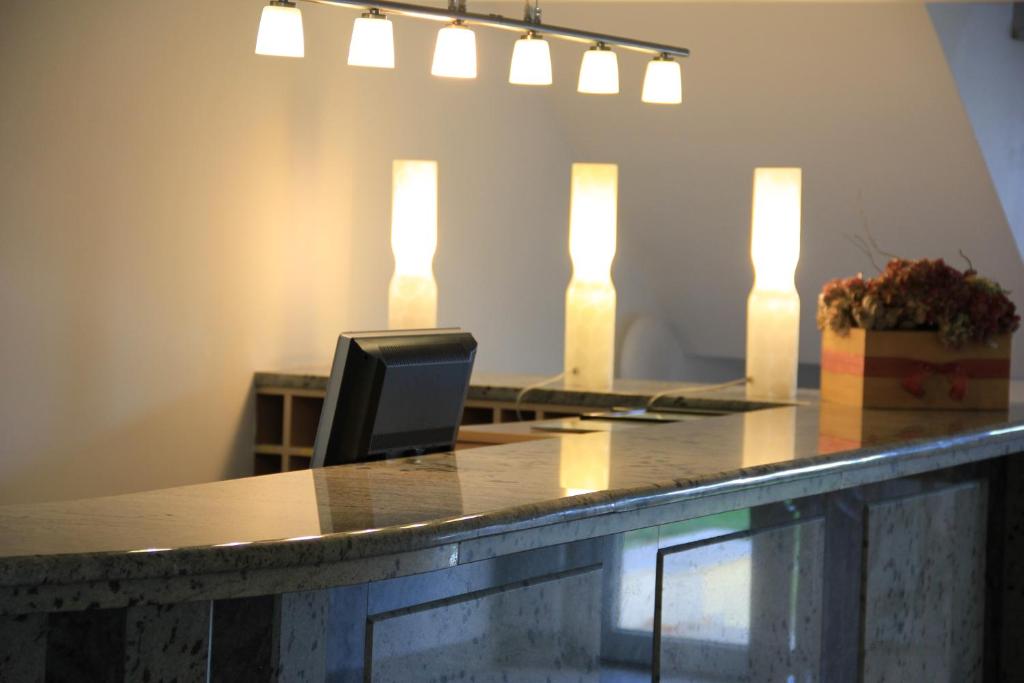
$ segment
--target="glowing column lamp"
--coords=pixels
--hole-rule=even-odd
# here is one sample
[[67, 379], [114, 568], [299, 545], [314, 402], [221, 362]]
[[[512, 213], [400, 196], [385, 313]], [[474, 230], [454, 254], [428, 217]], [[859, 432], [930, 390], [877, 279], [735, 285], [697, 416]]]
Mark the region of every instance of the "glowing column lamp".
[[435, 76], [466, 79], [477, 78], [477, 66], [475, 33], [460, 21], [457, 20], [439, 30], [435, 46], [431, 72]]
[[617, 94], [619, 90], [619, 78], [617, 56], [604, 43], [599, 43], [585, 51], [582, 59], [578, 83], [578, 92], [592, 94]]
[[437, 243], [437, 162], [420, 160], [394, 160], [393, 165], [392, 220], [391, 244], [395, 262], [395, 270], [389, 286], [389, 328], [394, 329], [416, 329], [437, 327], [437, 288], [432, 269], [432, 262]]
[[618, 166], [614, 164], [574, 163], [572, 169], [569, 248], [573, 267], [573, 274], [566, 293], [565, 356], [565, 386], [573, 389], [610, 390], [613, 378], [614, 358], [616, 294], [611, 278], [610, 270], [616, 249], [617, 193]]
[[348, 57], [348, 65], [356, 66], [393, 69], [395, 65], [393, 30], [392, 22], [375, 8], [355, 19]]
[[301, 12], [294, 3], [287, 0], [272, 0], [262, 11], [258, 32], [255, 53], [259, 55], [294, 57], [300, 58], [304, 56], [304, 38]]
[[560, 441], [559, 485], [567, 496], [574, 496], [608, 489], [610, 484], [610, 432], [598, 432], [579, 439], [578, 434]]
[[549, 43], [533, 31], [529, 31], [515, 42], [510, 68], [509, 79], [510, 84], [527, 85], [552, 85], [552, 70]]
[[681, 85], [681, 72], [680, 65], [666, 54], [662, 54], [648, 63], [642, 90], [642, 101], [646, 103], [665, 104], [678, 104], [682, 102]]
[[800, 250], [802, 173], [800, 168], [756, 168], [754, 176], [751, 246], [751, 254], [755, 272], [754, 286], [748, 298], [746, 351], [747, 393], [748, 398], [786, 400], [795, 398], [797, 380], [800, 304], [794, 281]]

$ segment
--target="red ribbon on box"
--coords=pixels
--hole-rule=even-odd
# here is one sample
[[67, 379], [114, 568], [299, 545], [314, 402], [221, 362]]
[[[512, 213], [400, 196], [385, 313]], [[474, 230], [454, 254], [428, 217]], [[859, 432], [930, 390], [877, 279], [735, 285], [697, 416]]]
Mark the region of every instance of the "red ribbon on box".
[[901, 379], [901, 386], [909, 393], [918, 398], [924, 398], [924, 383], [927, 378], [935, 373], [945, 375], [949, 378], [950, 388], [949, 397], [960, 402], [966, 396], [969, 378], [968, 374], [960, 363], [955, 362], [940, 364], [936, 364], [918, 361], [916, 370]]
[[966, 397], [970, 379], [995, 379], [1008, 377], [1010, 367], [1010, 359], [965, 359], [944, 363], [933, 363], [909, 358], [889, 357], [869, 357], [823, 349], [821, 370], [838, 374], [861, 375], [866, 377], [899, 378], [903, 389], [919, 399], [925, 395], [924, 383], [930, 376], [938, 374], [948, 376], [950, 387], [949, 397], [960, 402]]

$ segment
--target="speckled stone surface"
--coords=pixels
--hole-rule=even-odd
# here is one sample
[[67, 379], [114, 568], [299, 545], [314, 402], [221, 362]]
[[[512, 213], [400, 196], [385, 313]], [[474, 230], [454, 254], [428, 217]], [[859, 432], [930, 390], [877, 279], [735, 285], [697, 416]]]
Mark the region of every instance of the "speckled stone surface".
[[147, 605], [132, 607], [126, 611], [124, 681], [144, 683], [159, 681], [201, 682], [207, 680], [210, 640], [211, 604], [208, 600], [168, 605]]
[[49, 615], [48, 622], [46, 667], [48, 681], [89, 681], [93, 683], [119, 683], [124, 680], [126, 616], [126, 609], [95, 609], [86, 611], [53, 613]]
[[45, 679], [47, 615], [37, 613], [4, 617], [0, 617], [0, 678], [13, 681], [22, 681], [26, 683], [42, 683]]
[[983, 633], [985, 581], [986, 487], [980, 482], [946, 490], [868, 506], [863, 662], [863, 682], [868, 683], [916, 680], [967, 683], [982, 680]]
[[240, 598], [214, 601], [211, 653], [211, 683], [232, 683], [236, 681], [256, 681], [269, 680], [275, 667], [273, 650], [275, 637], [274, 622], [278, 596], [266, 595], [252, 598]]
[[277, 660], [274, 670], [278, 681], [324, 681], [326, 669], [326, 637], [327, 633], [328, 591], [317, 590], [282, 594], [276, 598], [273, 652]]
[[[202, 561], [202, 551], [181, 554], [160, 567], [162, 575], [145, 578], [126, 578], [113, 567], [110, 576], [117, 578], [65, 583], [49, 582], [0, 588], [0, 612], [21, 613], [41, 611], [57, 612], [128, 606], [150, 602], [171, 603], [190, 600], [235, 598], [277, 593], [311, 590], [378, 580], [447, 568], [458, 563], [458, 544], [444, 544], [410, 552], [388, 553], [378, 557], [324, 557], [345, 552], [343, 548], [327, 546], [321, 553], [312, 539], [306, 552], [301, 554], [308, 561], [290, 566], [279, 566], [272, 550], [266, 546], [268, 554], [235, 556], [233, 569], [209, 573], [209, 564]], [[198, 565], [188, 564], [193, 557]]]
[[679, 423], [531, 441], [452, 453], [265, 476], [97, 499], [0, 507], [0, 614], [123, 606], [156, 600], [169, 602], [310, 590], [429, 571], [507, 553], [902, 477], [1024, 452], [1024, 415], [1017, 404], [1009, 414], [882, 411], [858, 415], [856, 447], [843, 432], [843, 411], [806, 404]]
[[1024, 543], [1024, 459], [1017, 459], [1007, 463], [1004, 480], [1005, 486], [1004, 525], [1001, 538], [994, 542], [1000, 542], [1004, 550], [1000, 575], [1003, 589], [1002, 605], [1004, 634], [1000, 644], [1002, 649], [1002, 669], [999, 673], [1003, 680], [1009, 680], [1011, 676], [1024, 670], [1024, 647], [1019, 646], [1024, 642], [1024, 552], [1020, 551]]
[[531, 581], [373, 617], [369, 633], [371, 671], [367, 679], [378, 683], [404, 683], [414, 680], [424, 683], [444, 683], [450, 681], [548, 681], [552, 683], [598, 683], [601, 640], [600, 590], [601, 570], [596, 568], [538, 581]]
[[239, 681], [321, 681], [325, 680], [328, 645], [327, 629], [329, 590], [316, 590], [215, 601], [212, 634], [213, 639], [210, 681], [232, 683]]

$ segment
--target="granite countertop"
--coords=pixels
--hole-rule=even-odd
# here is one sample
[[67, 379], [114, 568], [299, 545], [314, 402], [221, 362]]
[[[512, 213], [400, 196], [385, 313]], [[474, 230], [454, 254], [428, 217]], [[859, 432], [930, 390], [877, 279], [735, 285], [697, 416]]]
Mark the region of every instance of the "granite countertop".
[[752, 494], [768, 491], [782, 499], [935, 470], [1024, 451], [1024, 404], [1015, 403], [1009, 412], [863, 411], [832, 405], [797, 405], [640, 428], [609, 429], [442, 454], [256, 477], [110, 497], [61, 502], [0, 506], [0, 587], [162, 577], [261, 569], [282, 569], [444, 548], [443, 563], [454, 564], [467, 559], [458, 555], [465, 541], [513, 533], [538, 533], [574, 521], [619, 518], [619, 514], [675, 505], [674, 513], [699, 515], [699, 500], [713, 496], [736, 509], [753, 504]]

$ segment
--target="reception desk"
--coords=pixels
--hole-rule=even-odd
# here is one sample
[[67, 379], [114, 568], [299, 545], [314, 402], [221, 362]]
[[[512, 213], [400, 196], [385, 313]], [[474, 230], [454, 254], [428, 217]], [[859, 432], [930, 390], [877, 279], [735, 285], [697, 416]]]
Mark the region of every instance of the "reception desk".
[[565, 419], [507, 428], [515, 443], [413, 458], [286, 473], [98, 499], [0, 507], [0, 680], [437, 681], [1018, 681], [1024, 674], [1023, 631], [1024, 407], [1015, 404], [1010, 413], [861, 412], [811, 402], [657, 425]]
[[[617, 408], [643, 408], [652, 402], [660, 409], [720, 412], [742, 412], [767, 407], [774, 404], [746, 400], [744, 387], [731, 386], [709, 391], [703, 385], [641, 380], [616, 380], [610, 391], [587, 391], [565, 388], [562, 382], [541, 376], [474, 373], [468, 390], [463, 417], [466, 426], [574, 416]], [[328, 367], [256, 372], [254, 379], [256, 411], [253, 474], [264, 474], [307, 469], [312, 455], [313, 445], [329, 373]], [[801, 390], [797, 399], [813, 403], [817, 394]], [[686, 394], [687, 389], [697, 393]]]

